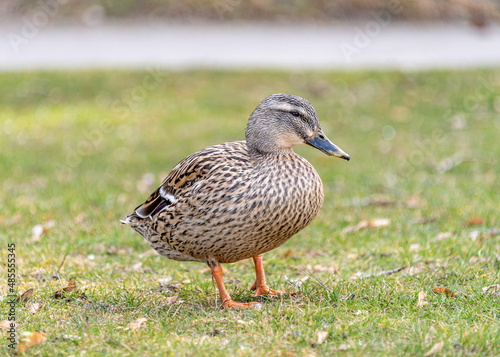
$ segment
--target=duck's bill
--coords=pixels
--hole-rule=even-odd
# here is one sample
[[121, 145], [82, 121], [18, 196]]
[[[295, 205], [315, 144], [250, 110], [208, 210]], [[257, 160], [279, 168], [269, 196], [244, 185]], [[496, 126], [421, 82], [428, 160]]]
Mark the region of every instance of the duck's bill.
[[350, 160], [350, 156], [337, 146], [333, 143], [320, 131], [319, 131], [310, 137], [305, 139], [305, 143], [317, 149], [330, 156], [338, 157], [344, 159], [348, 161]]

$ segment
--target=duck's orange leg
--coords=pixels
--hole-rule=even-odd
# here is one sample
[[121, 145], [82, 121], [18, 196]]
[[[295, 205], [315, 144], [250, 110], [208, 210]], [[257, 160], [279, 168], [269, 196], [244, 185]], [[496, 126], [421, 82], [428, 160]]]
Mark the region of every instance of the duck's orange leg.
[[217, 284], [219, 290], [219, 294], [223, 304], [224, 308], [251, 308], [249, 309], [257, 308], [261, 304], [256, 302], [244, 303], [239, 303], [233, 301], [225, 288], [223, 280], [223, 273], [221, 265], [216, 265], [212, 270], [212, 274]]
[[256, 280], [250, 290], [255, 290], [254, 296], [267, 295], [273, 295], [275, 296], [285, 294], [297, 294], [296, 292], [290, 293], [286, 293], [279, 291], [274, 290], [269, 288], [266, 283], [266, 280], [263, 265], [263, 255], [261, 254], [254, 257], [253, 258], [255, 266], [256, 276]]

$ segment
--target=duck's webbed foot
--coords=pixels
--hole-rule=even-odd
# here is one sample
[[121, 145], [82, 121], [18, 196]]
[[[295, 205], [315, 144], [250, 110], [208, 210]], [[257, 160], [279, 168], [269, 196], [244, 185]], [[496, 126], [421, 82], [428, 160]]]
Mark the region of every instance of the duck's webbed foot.
[[261, 304], [257, 302], [240, 303], [233, 301], [225, 288], [223, 281], [223, 274], [222, 267], [218, 264], [212, 268], [212, 274], [217, 284], [219, 290], [219, 294], [222, 301], [224, 307], [227, 308], [250, 309], [259, 309], [261, 306]]
[[255, 290], [254, 296], [269, 295], [273, 296], [277, 296], [285, 294], [294, 295], [298, 293], [296, 292], [288, 293], [275, 290], [269, 288], [266, 283], [265, 275], [263, 267], [263, 261], [262, 254], [253, 257], [255, 266], [256, 276], [256, 282], [252, 285], [251, 290]]
[[278, 296], [286, 293], [281, 291], [270, 289], [267, 285], [263, 285], [257, 286], [257, 282], [252, 286], [251, 290], [253, 290], [255, 291], [254, 296], [270, 295], [274, 296]]
[[261, 304], [257, 302], [241, 303], [236, 302], [232, 300], [231, 300], [224, 302], [223, 306], [226, 308], [249, 309], [260, 309], [261, 305]]

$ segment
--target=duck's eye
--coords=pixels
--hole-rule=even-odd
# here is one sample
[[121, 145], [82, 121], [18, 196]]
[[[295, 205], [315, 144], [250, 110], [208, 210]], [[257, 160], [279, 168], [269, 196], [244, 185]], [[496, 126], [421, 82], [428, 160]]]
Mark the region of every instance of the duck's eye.
[[290, 113], [295, 117], [299, 117], [300, 114], [297, 112], [295, 111]]

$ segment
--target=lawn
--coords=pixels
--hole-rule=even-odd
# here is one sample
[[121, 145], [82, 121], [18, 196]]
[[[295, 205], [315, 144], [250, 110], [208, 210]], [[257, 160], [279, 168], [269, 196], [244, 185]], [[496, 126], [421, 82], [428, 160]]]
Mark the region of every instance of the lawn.
[[[1, 250], [0, 321], [7, 319], [7, 243], [15, 243], [17, 295], [33, 288], [32, 296], [16, 305], [17, 334], [21, 341], [34, 337], [28, 333], [38, 331], [46, 338], [44, 343], [28, 348], [26, 356], [166, 356], [203, 355], [232, 356], [246, 355], [325, 356], [335, 354], [350, 356], [423, 355], [430, 351], [449, 356], [500, 355], [500, 294], [486, 287], [500, 283], [499, 205], [500, 201], [500, 70], [453, 72], [216, 72], [212, 71], [168, 72], [153, 69], [142, 72], [44, 72], [0, 74], [0, 234]], [[325, 203], [316, 221], [281, 247], [263, 256], [270, 287], [300, 293], [296, 296], [254, 298], [249, 289], [255, 277], [251, 260], [224, 266], [228, 291], [236, 301], [262, 301], [261, 311], [223, 310], [206, 264], [173, 262], [155, 254], [141, 236], [118, 223], [152, 192], [172, 167], [185, 156], [208, 145], [243, 139], [248, 115], [265, 96], [277, 92], [288, 92], [305, 97], [315, 106], [326, 135], [352, 157], [350, 162], [329, 157], [307, 146], [295, 150], [308, 159], [321, 176], [325, 187]], [[73, 280], [76, 288], [56, 300], [55, 293]], [[1, 355], [15, 354], [7, 346], [7, 332], [3, 328]], [[453, 295], [438, 292], [435, 288], [447, 288]]]

